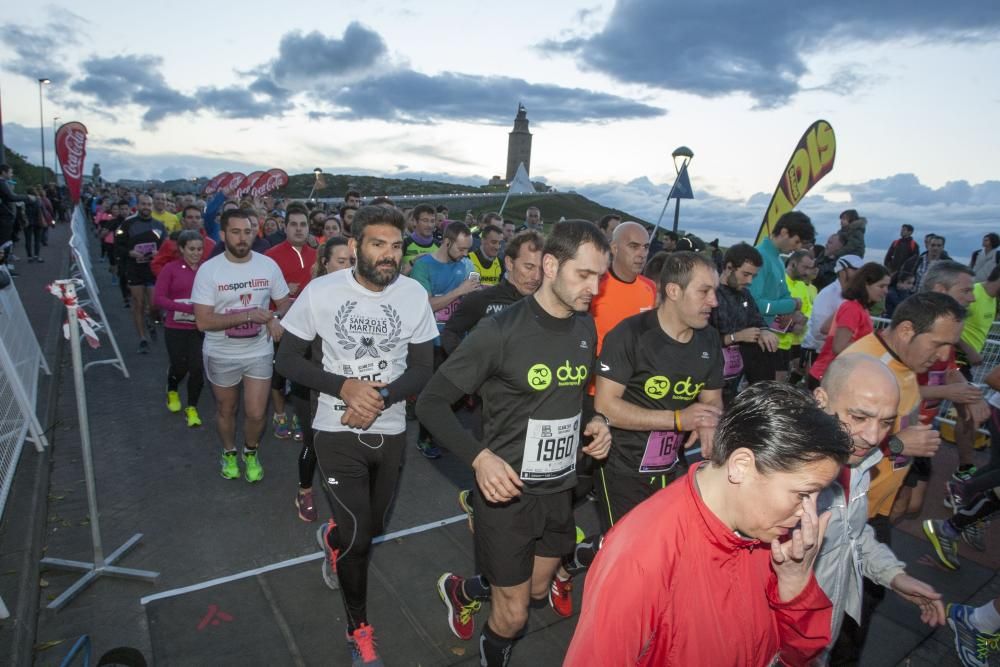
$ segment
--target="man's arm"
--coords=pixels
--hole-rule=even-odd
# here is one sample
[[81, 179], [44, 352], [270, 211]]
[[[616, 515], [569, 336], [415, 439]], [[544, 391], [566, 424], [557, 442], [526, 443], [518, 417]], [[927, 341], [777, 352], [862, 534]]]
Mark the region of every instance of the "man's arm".
[[465, 298], [451, 317], [446, 323], [441, 334], [441, 345], [446, 354], [451, 354], [458, 346], [463, 338], [484, 316], [487, 304], [484, 292], [477, 292]]
[[216, 313], [213, 306], [195, 303], [194, 312], [198, 330], [203, 332], [210, 331], [219, 331], [250, 323], [266, 325], [274, 318], [269, 310], [260, 308], [236, 313]]
[[792, 313], [798, 309], [799, 301], [791, 297], [783, 279], [779, 288], [780, 293], [777, 298], [772, 299], [765, 297], [766, 280], [763, 269], [754, 279], [749, 288], [750, 292], [758, 306], [759, 312], [766, 318]]
[[427, 341], [420, 343], [409, 343], [407, 352], [406, 369], [400, 377], [388, 384], [386, 388], [389, 395], [385, 400], [386, 407], [412, 396], [420, 393], [433, 375], [433, 341]]
[[861, 569], [863, 576], [881, 586], [890, 587], [892, 580], [905, 570], [905, 563], [899, 560], [887, 545], [878, 541], [871, 526], [866, 523], [863, 530], [857, 541], [861, 556]]

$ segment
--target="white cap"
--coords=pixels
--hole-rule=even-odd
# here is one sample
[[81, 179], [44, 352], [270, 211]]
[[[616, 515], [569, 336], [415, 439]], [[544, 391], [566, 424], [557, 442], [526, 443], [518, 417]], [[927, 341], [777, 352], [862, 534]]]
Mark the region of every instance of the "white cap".
[[837, 260], [836, 267], [836, 273], [848, 268], [855, 269], [859, 269], [863, 264], [863, 259], [854, 254], [850, 255], [844, 255]]

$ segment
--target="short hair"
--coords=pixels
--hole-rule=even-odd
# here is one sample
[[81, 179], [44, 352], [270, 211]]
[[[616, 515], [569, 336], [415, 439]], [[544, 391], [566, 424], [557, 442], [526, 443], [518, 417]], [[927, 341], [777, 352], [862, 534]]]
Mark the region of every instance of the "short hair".
[[386, 206], [395, 207], [393, 200], [386, 196], [378, 196], [373, 199], [370, 205], [375, 206], [380, 206], [384, 207]]
[[997, 248], [1000, 244], [1000, 236], [996, 233], [988, 233], [984, 235], [985, 238], [989, 238], [992, 248]]
[[0, 163], [0, 173], [8, 173], [6, 172], [12, 171], [12, 166], [6, 163]]
[[183, 249], [190, 241], [202, 241], [204, 240], [200, 232], [196, 230], [184, 230], [177, 236], [176, 243], [178, 248]]
[[220, 229], [224, 231], [228, 228], [229, 221], [232, 219], [244, 219], [249, 221], [252, 216], [252, 211], [240, 208], [236, 208], [223, 211], [220, 217]]
[[622, 216], [618, 214], [612, 213], [613, 214], [608, 214], [602, 217], [598, 223], [598, 226], [601, 230], [606, 232], [611, 221], [613, 220], [617, 220], [620, 222], [622, 220]]
[[517, 223], [511, 220], [503, 220], [502, 224], [503, 226], [510, 225], [515, 226], [516, 228]]
[[435, 213], [434, 207], [428, 204], [419, 204], [412, 209], [411, 214], [414, 220], [418, 220], [421, 214], [429, 214], [433, 217]]
[[878, 282], [889, 275], [888, 270], [881, 264], [874, 262], [870, 262], [865, 264], [856, 271], [842, 291], [842, 297], [847, 301], [857, 301], [866, 308], [870, 308], [873, 304], [869, 297], [867, 287]]
[[787, 230], [788, 237], [798, 237], [802, 243], [815, 243], [815, 229], [809, 217], [800, 211], [793, 210], [785, 213], [777, 220], [772, 231], [772, 236], [778, 235], [782, 229]]
[[501, 215], [495, 212], [487, 212], [481, 215], [480, 222], [481, 225], [488, 226], [493, 224], [502, 225], [504, 221]]
[[966, 309], [948, 294], [937, 292], [920, 292], [903, 300], [896, 308], [893, 313], [889, 329], [896, 329], [904, 322], [910, 322], [916, 335], [926, 333], [932, 329], [936, 321], [943, 317], [950, 317], [959, 322], [963, 321], [966, 315]]
[[842, 465], [847, 462], [852, 450], [852, 439], [836, 415], [827, 414], [808, 393], [782, 382], [764, 381], [752, 385], [739, 394], [721, 420], [715, 434], [711, 461], [714, 466], [722, 466], [738, 448], [747, 448], [754, 454], [756, 470], [763, 474], [778, 472], [792, 472], [808, 464], [829, 459]]
[[200, 216], [202, 213], [201, 209], [196, 206], [192, 205], [186, 205], [182, 210], [182, 217], [184, 217], [188, 210], [195, 210]]
[[659, 251], [647, 260], [646, 265], [642, 271], [642, 275], [647, 278], [654, 281], [658, 281], [664, 263], [666, 259], [671, 253], [667, 251]]
[[293, 202], [286, 207], [285, 216], [286, 221], [292, 214], [298, 214], [305, 215], [308, 220], [311, 216], [306, 206], [299, 202]]
[[338, 212], [342, 219], [345, 212], [349, 210], [357, 211], [359, 207], [352, 205], [344, 204], [339, 207]]
[[743, 264], [749, 262], [754, 266], [760, 268], [763, 264], [763, 258], [759, 251], [753, 246], [744, 242], [740, 242], [730, 247], [726, 252], [723, 259], [723, 266], [729, 265], [735, 270], [743, 266]]
[[911, 234], [915, 231], [914, 226], [908, 223], [905, 223], [901, 225], [901, 227], [908, 230]]
[[813, 254], [810, 250], [800, 249], [790, 254], [785, 264], [787, 268], [787, 266], [793, 264], [798, 264], [803, 259], [807, 257], [813, 257]]
[[610, 246], [603, 232], [592, 221], [577, 219], [559, 221], [554, 224], [544, 244], [543, 255], [553, 255], [559, 265], [575, 258], [581, 246], [588, 243], [594, 244], [601, 253], [610, 254]]
[[356, 198], [360, 200], [361, 196], [359, 192], [355, 190], [351, 189], [352, 190], [348, 190], [344, 196], [345, 203], [349, 198]]
[[460, 236], [468, 235], [471, 236], [471, 230], [464, 222], [458, 221], [453, 221], [444, 228], [442, 239], [445, 240], [449, 240], [453, 242], [457, 240]]
[[943, 236], [935, 233], [930, 235], [931, 237], [930, 241], [936, 240], [940, 240], [942, 244], [942, 246], [944, 246], [946, 242], [946, 238]]
[[449, 211], [448, 207], [447, 206], [443, 204], [439, 204], [438, 206], [437, 204], [435, 211], [438, 213]]
[[975, 273], [971, 268], [953, 260], [937, 260], [932, 263], [925, 273], [921, 283], [921, 291], [930, 291], [939, 286], [947, 290], [951, 289], [958, 281], [960, 275], [964, 274], [975, 277]]
[[848, 217], [848, 222], [853, 222], [859, 219], [859, 215], [856, 209], [848, 209], [841, 212], [839, 218]]
[[696, 266], [700, 266], [709, 269], [715, 274], [716, 268], [714, 262], [700, 254], [692, 251], [677, 251], [669, 254], [665, 260], [659, 276], [658, 287], [661, 295], [667, 284], [676, 284], [682, 289], [686, 289], [690, 282]]
[[365, 228], [370, 225], [390, 225], [397, 228], [401, 234], [405, 232], [405, 220], [400, 210], [394, 207], [389, 207], [372, 204], [359, 208], [352, 223], [351, 230], [354, 237], [358, 242], [362, 241]]
[[527, 245], [532, 251], [542, 251], [545, 242], [541, 234], [534, 230], [524, 230], [514, 235], [507, 245], [504, 254], [505, 256], [515, 260], [519, 257], [523, 246]]
[[915, 274], [911, 272], [901, 271], [897, 271], [893, 276], [891, 281], [890, 286], [896, 286], [900, 283], [915, 279]]
[[672, 240], [676, 243], [679, 239], [679, 235], [675, 232], [671, 231], [666, 231], [664, 234], [664, 238], [666, 239], [668, 238]]
[[480, 237], [484, 238], [491, 233], [495, 233], [502, 236], [503, 232], [501, 228], [496, 225], [492, 224], [487, 224], [481, 228]]

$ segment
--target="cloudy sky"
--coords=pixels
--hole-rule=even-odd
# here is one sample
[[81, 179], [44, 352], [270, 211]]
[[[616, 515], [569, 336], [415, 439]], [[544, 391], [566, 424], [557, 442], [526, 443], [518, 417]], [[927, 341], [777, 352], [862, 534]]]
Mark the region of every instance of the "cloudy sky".
[[697, 200], [682, 203], [682, 227], [730, 241], [752, 235], [795, 143], [809, 124], [822, 117], [834, 127], [838, 142], [835, 168], [802, 204], [824, 234], [834, 231], [839, 210], [853, 205], [870, 219], [869, 246], [884, 249], [904, 221], [945, 234], [954, 255], [966, 257], [985, 231], [1000, 230], [1000, 68], [1000, 4], [984, 0], [781, 3], [659, 0], [604, 2], [341, 2], [287, 7], [251, 0], [236, 4], [193, 2], [145, 3], [93, 0], [87, 3], [23, 4], [0, 20], [0, 82], [5, 142], [34, 161], [39, 159], [38, 77], [48, 77], [44, 114], [50, 159], [52, 118], [83, 121], [90, 130], [89, 162], [99, 161], [107, 178], [211, 176], [223, 169], [283, 168], [295, 174], [317, 167], [339, 173], [431, 176], [478, 184], [505, 169], [506, 137], [519, 101], [526, 105], [533, 133], [532, 176], [655, 220], [675, 174], [669, 152], [683, 143], [696, 153], [690, 171]]

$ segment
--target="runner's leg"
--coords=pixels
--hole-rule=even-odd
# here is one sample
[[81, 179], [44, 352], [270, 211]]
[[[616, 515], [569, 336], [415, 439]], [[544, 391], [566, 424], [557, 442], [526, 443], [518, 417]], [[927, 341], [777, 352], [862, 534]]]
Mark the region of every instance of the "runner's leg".
[[236, 448], [236, 414], [238, 405], [240, 388], [238, 384], [232, 387], [221, 387], [215, 384], [211, 384], [216, 403], [216, 425], [224, 450], [228, 452], [235, 452]]
[[264, 427], [266, 416], [268, 397], [271, 382], [270, 378], [262, 379], [244, 376], [243, 380], [244, 408], [244, 438], [249, 449], [256, 449], [259, 444]]

